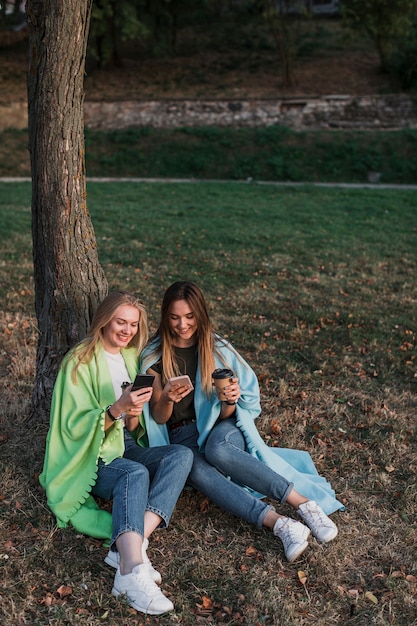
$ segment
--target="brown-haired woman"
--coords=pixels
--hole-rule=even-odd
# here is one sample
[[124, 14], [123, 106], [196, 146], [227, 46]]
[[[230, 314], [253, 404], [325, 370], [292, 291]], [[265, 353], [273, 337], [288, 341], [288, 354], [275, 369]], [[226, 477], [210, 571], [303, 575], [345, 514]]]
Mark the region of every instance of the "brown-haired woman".
[[[326, 542], [336, 538], [337, 528], [327, 515], [344, 507], [335, 498], [333, 490], [324, 478], [319, 476], [307, 452], [268, 448], [261, 438], [254, 423], [260, 412], [260, 394], [256, 375], [230, 343], [213, 331], [204, 295], [195, 283], [182, 281], [171, 285], [164, 294], [158, 331], [142, 355], [142, 370], [155, 375], [154, 390], [149, 407], [145, 411], [150, 445], [159, 445], [163, 442], [179, 443], [190, 448], [194, 455], [193, 466], [187, 482], [223, 509], [257, 526], [270, 529], [283, 543], [287, 559], [293, 562], [306, 548], [310, 530], [319, 541]], [[213, 387], [212, 374], [215, 368], [230, 368], [235, 374], [226, 388], [226, 398], [221, 401]], [[264, 502], [259, 496], [267, 496], [292, 505], [306, 525], [278, 514], [272, 506]], [[169, 379], [184, 374], [189, 375], [192, 385], [179, 385]]]

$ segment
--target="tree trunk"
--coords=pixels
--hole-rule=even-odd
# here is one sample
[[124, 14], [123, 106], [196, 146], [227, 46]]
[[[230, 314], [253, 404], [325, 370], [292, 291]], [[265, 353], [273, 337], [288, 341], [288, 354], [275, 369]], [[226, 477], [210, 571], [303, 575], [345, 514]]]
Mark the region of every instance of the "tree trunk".
[[39, 335], [31, 418], [40, 421], [48, 421], [52, 391], [60, 361], [69, 348], [84, 336], [95, 308], [107, 292], [107, 281], [99, 263], [94, 231], [87, 208], [84, 148], [83, 86], [86, 48], [92, 0], [28, 0], [27, 9], [29, 32], [28, 108], [29, 116], [29, 139], [32, 179], [32, 227], [35, 297], [35, 305]]

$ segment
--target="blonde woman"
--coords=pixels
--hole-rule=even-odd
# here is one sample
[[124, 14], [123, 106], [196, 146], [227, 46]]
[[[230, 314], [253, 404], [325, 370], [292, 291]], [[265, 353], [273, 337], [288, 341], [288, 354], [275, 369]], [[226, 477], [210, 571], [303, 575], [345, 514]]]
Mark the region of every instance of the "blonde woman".
[[[161, 581], [160, 574], [152, 566], [146, 552], [150, 535], [157, 527], [166, 527], [192, 464], [192, 454], [187, 448], [177, 445], [149, 448], [142, 412], [152, 396], [152, 387], [133, 391], [131, 384], [138, 370], [138, 355], [148, 338], [146, 309], [134, 296], [123, 290], [108, 295], [98, 307], [86, 338], [73, 348], [65, 357], [55, 383], [43, 471], [40, 480], [59, 527], [73, 526], [76, 530], [91, 536], [110, 540], [110, 550], [105, 562], [117, 568], [112, 591], [115, 596], [125, 596], [132, 607], [141, 612], [157, 615], [173, 610], [173, 604], [162, 592], [156, 583]], [[99, 508], [93, 496], [113, 501], [111, 514]]]

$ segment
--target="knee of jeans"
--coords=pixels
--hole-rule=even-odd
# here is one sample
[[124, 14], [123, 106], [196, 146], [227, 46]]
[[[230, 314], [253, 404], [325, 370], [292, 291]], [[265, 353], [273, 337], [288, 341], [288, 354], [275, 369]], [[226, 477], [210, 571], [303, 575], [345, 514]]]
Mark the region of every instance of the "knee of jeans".
[[126, 472], [126, 476], [131, 480], [132, 478], [140, 481], [145, 480], [149, 480], [150, 474], [148, 468], [140, 463], [135, 462], [135, 467], [130, 467]]
[[136, 462], [133, 463], [125, 468], [119, 475], [114, 487], [114, 494], [119, 493], [123, 493], [125, 489], [133, 490], [135, 491], [139, 486], [150, 485], [150, 477], [148, 469], [144, 466]]
[[198, 457], [194, 457], [194, 461], [188, 478], [188, 482], [198, 490], [200, 490], [201, 485], [205, 485], [210, 476], [213, 471], [218, 471], [205, 458], [201, 458], [197, 456]]
[[244, 439], [239, 430], [235, 429], [234, 431], [227, 431], [223, 437], [213, 436], [208, 439], [205, 446], [205, 455], [210, 464], [216, 465], [229, 458], [235, 459], [235, 454], [237, 450], [243, 451], [245, 450]]
[[224, 472], [224, 465], [228, 463], [229, 459], [233, 458], [232, 451], [229, 446], [227, 442], [224, 440], [220, 442], [213, 442], [205, 447], [205, 455], [207, 460], [209, 464], [217, 468]]
[[191, 449], [188, 448], [184, 446], [182, 446], [178, 444], [179, 454], [181, 456], [181, 460], [184, 467], [188, 467], [191, 471], [192, 464], [193, 466], [194, 455]]

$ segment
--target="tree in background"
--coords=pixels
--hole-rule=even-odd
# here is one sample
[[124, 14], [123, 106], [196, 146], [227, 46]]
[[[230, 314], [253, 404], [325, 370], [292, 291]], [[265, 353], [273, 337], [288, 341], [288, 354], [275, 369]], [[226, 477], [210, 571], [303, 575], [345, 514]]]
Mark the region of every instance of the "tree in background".
[[398, 41], [394, 51], [390, 60], [390, 69], [400, 82], [401, 88], [407, 91], [415, 90], [417, 83], [417, 20], [408, 36]]
[[109, 64], [119, 67], [123, 65], [120, 50], [120, 43], [131, 40], [136, 41], [144, 40], [149, 36], [149, 32], [143, 21], [139, 16], [140, 0], [95, 0], [92, 9], [89, 54], [96, 60], [99, 67], [103, 67]]
[[86, 48], [92, 0], [28, 0], [27, 9], [29, 28], [28, 110], [29, 141], [32, 181], [32, 230], [36, 313], [39, 333], [32, 412], [32, 419], [44, 421], [48, 419], [52, 391], [60, 361], [69, 348], [85, 335], [91, 316], [97, 305], [107, 292], [107, 282], [98, 260], [95, 235], [87, 207], [84, 150], [83, 86]]
[[179, 25], [191, 17], [197, 11], [206, 9], [206, 3], [202, 0], [95, 0], [92, 11], [89, 49], [89, 53], [96, 61], [99, 67], [104, 67], [108, 65], [119, 66], [123, 65], [120, 47], [126, 42], [134, 42], [139, 45], [148, 46], [154, 54], [175, 54], [177, 50], [177, 36]]
[[409, 35], [412, 30], [417, 18], [417, 0], [344, 0], [342, 5], [344, 18], [347, 24], [353, 29], [366, 32], [374, 42], [379, 56], [382, 68], [388, 71], [391, 57], [395, 51], [397, 44]]
[[298, 0], [260, 0], [259, 4], [263, 15], [269, 27], [272, 36], [279, 53], [282, 71], [282, 77], [285, 88], [293, 86], [295, 78], [294, 73], [294, 64], [297, 51], [297, 37], [299, 30], [299, 15], [307, 16], [311, 14], [306, 4], [305, 8]]

